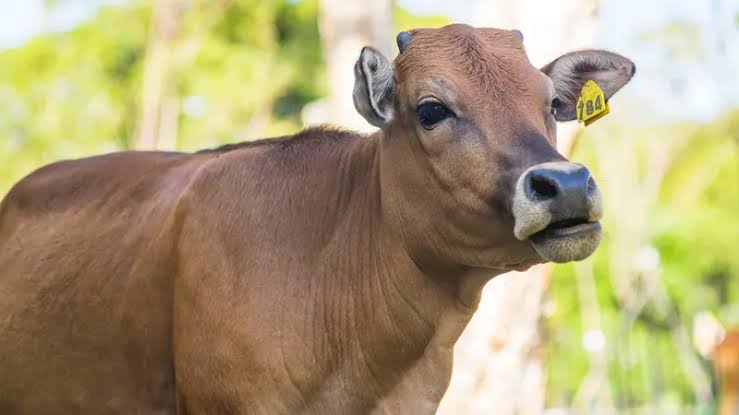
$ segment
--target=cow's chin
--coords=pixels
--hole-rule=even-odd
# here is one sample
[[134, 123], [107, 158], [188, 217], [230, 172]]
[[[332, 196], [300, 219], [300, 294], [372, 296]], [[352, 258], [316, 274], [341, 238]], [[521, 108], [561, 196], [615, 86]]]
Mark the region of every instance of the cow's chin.
[[564, 228], [548, 228], [531, 235], [529, 239], [534, 249], [544, 260], [559, 263], [582, 260], [588, 257], [595, 251], [599, 244], [601, 239], [602, 233], [601, 227], [599, 222], [590, 222]]

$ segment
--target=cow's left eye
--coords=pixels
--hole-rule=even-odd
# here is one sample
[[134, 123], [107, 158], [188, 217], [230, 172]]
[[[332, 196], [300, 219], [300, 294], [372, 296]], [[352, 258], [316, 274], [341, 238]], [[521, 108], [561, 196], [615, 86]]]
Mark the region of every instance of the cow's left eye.
[[420, 104], [417, 109], [417, 114], [420, 124], [426, 129], [432, 129], [440, 122], [449, 117], [454, 115], [449, 109], [439, 102], [433, 101], [435, 102], [428, 102]]

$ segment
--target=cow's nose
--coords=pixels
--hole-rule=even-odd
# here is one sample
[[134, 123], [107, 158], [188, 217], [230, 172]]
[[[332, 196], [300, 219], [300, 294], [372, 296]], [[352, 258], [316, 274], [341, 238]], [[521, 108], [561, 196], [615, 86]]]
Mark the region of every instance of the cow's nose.
[[598, 191], [596, 185], [587, 168], [578, 164], [566, 162], [555, 162], [553, 163], [545, 163], [534, 167], [529, 170], [524, 180], [524, 189], [526, 197], [533, 203], [548, 203], [551, 215], [558, 219], [565, 219], [582, 217], [588, 218], [591, 210], [593, 193]]

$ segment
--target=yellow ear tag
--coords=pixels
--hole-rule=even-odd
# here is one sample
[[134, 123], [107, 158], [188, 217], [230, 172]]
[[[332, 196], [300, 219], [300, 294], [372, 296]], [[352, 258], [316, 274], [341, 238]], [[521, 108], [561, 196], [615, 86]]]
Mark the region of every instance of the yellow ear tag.
[[576, 109], [577, 113], [577, 119], [579, 123], [584, 122], [586, 127], [609, 113], [609, 105], [601, 88], [593, 81], [589, 80], [584, 85], [577, 103]]

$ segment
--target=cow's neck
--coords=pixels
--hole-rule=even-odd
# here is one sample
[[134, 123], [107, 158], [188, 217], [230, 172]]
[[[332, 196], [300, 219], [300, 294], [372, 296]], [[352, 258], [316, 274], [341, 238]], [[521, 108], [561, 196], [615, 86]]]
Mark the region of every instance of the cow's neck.
[[[401, 389], [418, 382], [430, 382], [419, 378], [434, 375], [443, 393], [451, 368], [451, 349], [473, 312], [483, 284], [491, 277], [490, 272], [480, 272], [452, 266], [430, 268], [406, 248], [407, 234], [400, 236], [398, 231], [405, 225], [391, 220], [396, 217], [383, 200], [383, 190], [380, 178], [380, 155], [376, 148], [368, 150], [367, 146], [378, 146], [381, 132], [370, 138], [349, 156], [343, 157], [337, 173], [348, 177], [338, 177], [339, 186], [348, 186], [337, 190], [336, 195], [352, 194], [353, 200], [346, 204], [348, 210], [340, 214], [346, 219], [336, 232], [334, 245], [327, 258], [352, 258], [340, 264], [329, 264], [344, 270], [337, 273], [325, 273], [327, 277], [336, 280], [323, 282], [333, 287], [345, 287], [342, 304], [336, 304], [341, 310], [334, 310], [337, 320], [329, 336], [349, 336], [362, 350], [348, 351], [347, 356], [362, 355], [363, 363], [376, 378], [378, 388], [388, 384], [395, 384]], [[358, 171], [348, 166], [366, 166]], [[334, 297], [336, 293], [330, 289], [326, 293]]]
[[[352, 151], [352, 155], [341, 158], [338, 174], [347, 176], [338, 180], [347, 189], [337, 189], [336, 194], [354, 194], [354, 200], [346, 205], [354, 211], [347, 214], [355, 219], [349, 222], [356, 229], [346, 228], [340, 237], [351, 239], [356, 236], [363, 239], [356, 244], [369, 247], [365, 252], [351, 252], [346, 255], [365, 255], [371, 266], [362, 268], [359, 272], [371, 270], [375, 281], [383, 284], [390, 307], [405, 307], [403, 314], [419, 313], [412, 324], [422, 320], [432, 321], [446, 305], [465, 310], [475, 308], [483, 285], [496, 273], [437, 261], [426, 253], [415, 249], [408, 240], [424, 240], [430, 236], [402, 222], [409, 216], [397, 214], [397, 210], [406, 210], [413, 207], [396, 205], [386, 197], [391, 184], [383, 183], [379, 147], [383, 132], [378, 131], [363, 142], [359, 151]], [[345, 249], [352, 249], [348, 244], [341, 244]], [[363, 171], [357, 172], [357, 165]]]

